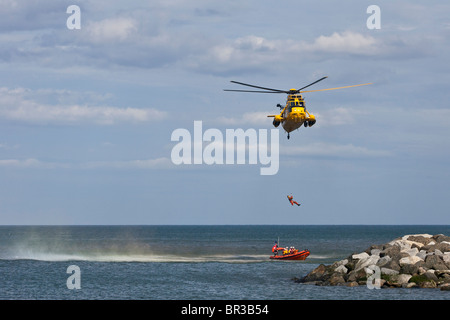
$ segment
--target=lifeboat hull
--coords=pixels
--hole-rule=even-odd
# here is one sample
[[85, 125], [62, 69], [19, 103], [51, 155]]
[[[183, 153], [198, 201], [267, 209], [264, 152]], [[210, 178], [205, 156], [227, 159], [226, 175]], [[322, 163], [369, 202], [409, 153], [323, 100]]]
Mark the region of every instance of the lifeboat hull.
[[304, 251], [299, 251], [295, 253], [270, 256], [270, 259], [279, 260], [304, 260], [309, 256], [310, 252], [307, 250], [302, 250]]

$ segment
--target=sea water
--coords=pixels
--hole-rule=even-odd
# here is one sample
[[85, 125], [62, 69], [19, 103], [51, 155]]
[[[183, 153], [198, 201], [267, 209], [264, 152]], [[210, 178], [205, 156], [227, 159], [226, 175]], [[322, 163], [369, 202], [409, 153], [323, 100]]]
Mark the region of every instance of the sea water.
[[[450, 226], [370, 226], [366, 225], [348, 226], [294, 226], [272, 225], [218, 226], [0, 226], [0, 299], [54, 299], [108, 300], [112, 299], [139, 300], [336, 300], [362, 299], [367, 300], [450, 300], [450, 292], [437, 289], [371, 289], [363, 285], [357, 287], [331, 286], [319, 286], [297, 283], [292, 279], [303, 277], [320, 264], [331, 264], [352, 254], [361, 252], [373, 244], [383, 244], [403, 235], [421, 233], [450, 235]], [[298, 249], [308, 249], [312, 254], [304, 261], [274, 261], [269, 259], [274, 242], [279, 240], [280, 246], [294, 246]], [[79, 289], [71, 287], [67, 284], [73, 275], [71, 266], [77, 267]]]

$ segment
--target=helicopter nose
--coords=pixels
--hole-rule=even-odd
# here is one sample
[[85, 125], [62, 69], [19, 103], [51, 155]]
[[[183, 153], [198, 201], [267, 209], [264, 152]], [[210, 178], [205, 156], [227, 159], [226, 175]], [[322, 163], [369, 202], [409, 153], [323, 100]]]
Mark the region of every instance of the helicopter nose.
[[292, 110], [291, 114], [289, 115], [291, 115], [291, 119], [297, 122], [304, 120], [305, 116], [304, 112], [302, 112], [299, 110]]

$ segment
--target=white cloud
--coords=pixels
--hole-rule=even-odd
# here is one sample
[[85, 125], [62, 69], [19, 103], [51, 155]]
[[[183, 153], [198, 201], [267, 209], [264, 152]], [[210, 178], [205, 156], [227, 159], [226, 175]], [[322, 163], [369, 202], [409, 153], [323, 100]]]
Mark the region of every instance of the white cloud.
[[120, 17], [115, 18], [110, 18], [106, 19], [96, 22], [92, 22], [87, 24], [86, 29], [90, 39], [93, 42], [101, 42], [122, 41], [126, 40], [132, 34], [137, 31], [137, 22], [130, 18]]
[[266, 112], [249, 112], [243, 114], [239, 117], [223, 117], [225, 116], [220, 117], [216, 120], [219, 124], [230, 125], [266, 125], [267, 123], [271, 123], [272, 119], [267, 117], [268, 113]]
[[34, 158], [22, 159], [0, 159], [0, 167], [29, 168], [37, 168], [52, 169], [56, 168], [69, 169], [98, 169], [102, 168], [111, 169], [152, 169], [175, 168], [170, 159], [163, 157], [162, 158], [124, 161], [101, 161], [77, 163], [49, 162], [39, 160]]
[[356, 122], [358, 116], [365, 115], [369, 114], [372, 111], [359, 109], [342, 107], [337, 107], [332, 109], [318, 112], [313, 112], [318, 122], [322, 127], [323, 125], [330, 126], [336, 126], [352, 124]]
[[317, 51], [322, 52], [337, 53], [360, 54], [373, 55], [380, 52], [377, 51], [379, 45], [373, 36], [367, 36], [354, 32], [344, 32], [341, 34], [336, 32], [329, 36], [320, 36], [311, 44], [305, 44], [305, 48], [309, 51], [315, 52]]
[[26, 159], [1, 159], [0, 162], [0, 167], [19, 168], [44, 168], [48, 169], [57, 168], [68, 168], [67, 164], [51, 162], [44, 162], [34, 158], [28, 158]]
[[251, 35], [227, 41], [225, 40], [215, 45], [212, 45], [206, 52], [196, 55], [190, 56], [189, 64], [194, 67], [203, 68], [212, 68], [212, 70], [217, 70], [223, 68], [224, 66], [248, 69], [256, 66], [260, 66], [280, 59], [284, 55], [282, 51], [285, 44], [283, 40], [270, 40], [257, 36]]
[[336, 32], [329, 36], [323, 34], [310, 42], [291, 38], [277, 39], [268, 39], [260, 36], [250, 35], [234, 39], [224, 40], [212, 46], [203, 53], [189, 56], [189, 60], [186, 64], [195, 69], [200, 69], [209, 72], [216, 72], [220, 73], [227, 72], [231, 70], [254, 70], [260, 68], [266, 70], [272, 66], [276, 66], [278, 69], [282, 66], [292, 67], [292, 64], [312, 58], [316, 58], [317, 55], [326, 56], [331, 53], [345, 55], [351, 55], [355, 54], [367, 56], [372, 56], [380, 53], [385, 49], [374, 37], [365, 35], [360, 33], [347, 31], [340, 33]]
[[0, 141], [0, 148], [2, 148], [6, 150], [15, 149], [19, 148], [19, 145], [15, 144], [16, 145], [10, 145], [7, 143], [1, 143]]
[[82, 124], [86, 123], [108, 125], [124, 122], [142, 122], [162, 120], [166, 116], [165, 112], [154, 109], [122, 108], [107, 106], [93, 106], [72, 104], [70, 105], [54, 105], [42, 103], [31, 99], [30, 91], [22, 88], [13, 89], [5, 88], [0, 88], [0, 118], [10, 121], [16, 121], [41, 124]]
[[0, 160], [0, 166], [3, 167], [36, 167], [40, 165], [42, 163], [36, 159], [29, 158], [29, 159], [22, 160], [16, 159], [4, 159]]
[[88, 162], [81, 165], [81, 168], [88, 169], [106, 168], [121, 169], [158, 169], [175, 167], [171, 161], [171, 160], [165, 157], [160, 157], [162, 158], [150, 159], [139, 160], [119, 161], [106, 161]]
[[332, 144], [328, 143], [312, 143], [312, 144], [301, 146], [289, 146], [280, 148], [280, 153], [288, 155], [308, 156], [331, 157], [355, 158], [364, 157], [384, 157], [392, 155], [389, 151], [381, 150], [372, 150], [365, 147], [354, 146], [353, 144], [339, 145]]

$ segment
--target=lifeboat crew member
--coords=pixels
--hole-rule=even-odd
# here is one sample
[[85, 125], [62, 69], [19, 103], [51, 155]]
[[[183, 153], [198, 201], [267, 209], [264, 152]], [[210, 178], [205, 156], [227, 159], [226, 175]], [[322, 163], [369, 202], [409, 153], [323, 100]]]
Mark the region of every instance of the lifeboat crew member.
[[278, 253], [278, 244], [276, 241], [275, 244], [272, 249], [272, 253], [273, 252], [276, 257]]
[[301, 205], [297, 202], [293, 200], [293, 196], [291, 195], [292, 196], [287, 196], [287, 197], [291, 204], [292, 205], [297, 204], [295, 205], [299, 206]]

